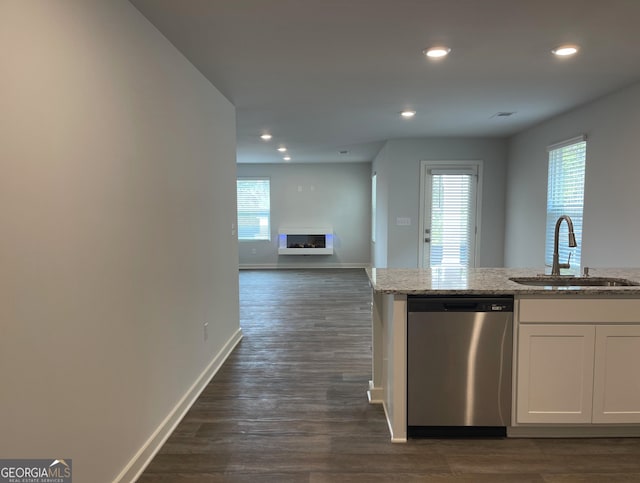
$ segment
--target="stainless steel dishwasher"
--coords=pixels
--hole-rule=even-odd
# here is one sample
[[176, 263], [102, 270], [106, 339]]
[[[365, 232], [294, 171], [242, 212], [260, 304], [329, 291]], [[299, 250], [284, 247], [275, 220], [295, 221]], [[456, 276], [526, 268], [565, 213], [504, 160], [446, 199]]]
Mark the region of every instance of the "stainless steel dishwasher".
[[501, 297], [453, 296], [449, 297], [409, 296], [407, 330], [407, 432], [409, 437], [439, 437], [504, 436], [511, 417], [511, 396], [513, 320], [513, 297]]

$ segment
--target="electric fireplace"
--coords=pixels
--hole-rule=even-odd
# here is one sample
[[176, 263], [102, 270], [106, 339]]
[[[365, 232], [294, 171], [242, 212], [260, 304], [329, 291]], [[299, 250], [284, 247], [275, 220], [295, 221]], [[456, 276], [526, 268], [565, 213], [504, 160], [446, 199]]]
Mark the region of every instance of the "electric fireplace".
[[278, 254], [283, 255], [329, 255], [333, 254], [333, 236], [332, 229], [324, 227], [325, 228], [294, 228], [280, 229], [279, 233], [278, 248]]

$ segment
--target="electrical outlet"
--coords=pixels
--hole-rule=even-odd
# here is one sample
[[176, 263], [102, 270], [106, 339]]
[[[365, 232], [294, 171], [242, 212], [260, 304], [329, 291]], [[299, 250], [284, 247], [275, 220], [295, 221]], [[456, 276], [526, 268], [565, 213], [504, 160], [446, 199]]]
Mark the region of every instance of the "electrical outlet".
[[204, 340], [207, 341], [208, 339], [208, 327], [209, 323], [207, 322], [205, 322], [203, 328], [204, 326]]
[[257, 252], [257, 251], [254, 247], [251, 251], [251, 253], [255, 255]]

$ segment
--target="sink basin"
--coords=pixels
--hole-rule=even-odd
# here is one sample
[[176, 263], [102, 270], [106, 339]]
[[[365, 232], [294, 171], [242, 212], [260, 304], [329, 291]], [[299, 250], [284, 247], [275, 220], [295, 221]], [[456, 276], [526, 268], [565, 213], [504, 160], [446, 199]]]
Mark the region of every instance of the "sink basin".
[[538, 276], [534, 277], [516, 277], [510, 278], [510, 280], [523, 285], [544, 286], [601, 286], [605, 287], [622, 286], [638, 286], [640, 283], [635, 282], [627, 279], [604, 277], [584, 277], [562, 276]]

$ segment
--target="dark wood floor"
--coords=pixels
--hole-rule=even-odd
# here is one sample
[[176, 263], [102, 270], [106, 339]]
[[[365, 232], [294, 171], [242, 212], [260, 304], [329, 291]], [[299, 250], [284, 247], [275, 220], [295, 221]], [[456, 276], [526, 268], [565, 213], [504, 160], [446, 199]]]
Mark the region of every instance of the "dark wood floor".
[[158, 482], [415, 482], [419, 481], [440, 482], [640, 482], [640, 439], [559, 439], [411, 440], [405, 444], [391, 444], [382, 408], [367, 402], [366, 391], [371, 372], [370, 341], [370, 291], [363, 270], [281, 270], [277, 271], [240, 271], [241, 324], [244, 339], [209, 385], [139, 480], [143, 483]]

